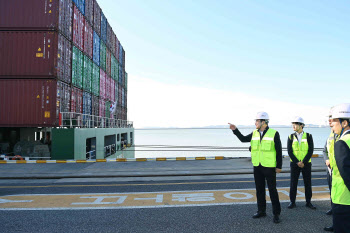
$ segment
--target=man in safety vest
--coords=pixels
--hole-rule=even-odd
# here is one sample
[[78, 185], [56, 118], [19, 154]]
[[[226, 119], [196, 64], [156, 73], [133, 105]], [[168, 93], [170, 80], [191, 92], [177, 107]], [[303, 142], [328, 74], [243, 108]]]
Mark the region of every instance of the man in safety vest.
[[[330, 193], [331, 195], [332, 183], [332, 175], [331, 177], [332, 171], [332, 167], [330, 163], [331, 160], [334, 161], [334, 145], [338, 135], [336, 134], [331, 130], [331, 132], [327, 140], [323, 150], [323, 155], [327, 169], [327, 180], [329, 188]], [[332, 108], [331, 108], [329, 116], [329, 125], [331, 128], [332, 120]], [[333, 226], [328, 226], [330, 227], [325, 227], [324, 230], [327, 231], [333, 232], [334, 230]], [[325, 213], [328, 215], [332, 215], [332, 208]], [[333, 204], [331, 200], [331, 207], [332, 205]]]
[[291, 172], [290, 181], [290, 193], [289, 195], [290, 199], [290, 203], [288, 206], [289, 209], [296, 208], [296, 203], [295, 205], [297, 191], [298, 179], [302, 171], [305, 189], [306, 207], [313, 209], [317, 209], [311, 203], [312, 192], [311, 183], [311, 158], [314, 149], [314, 145], [312, 135], [303, 131], [304, 126], [305, 126], [303, 118], [298, 116], [293, 119], [292, 124], [293, 130], [296, 132], [288, 136], [287, 146], [288, 154], [290, 158], [290, 168]]
[[231, 129], [241, 142], [250, 142], [251, 146], [251, 158], [254, 168], [254, 175], [258, 209], [257, 213], [253, 215], [253, 218], [258, 218], [266, 216], [266, 203], [265, 180], [267, 181], [271, 202], [273, 207], [273, 223], [279, 223], [280, 219], [279, 217], [281, 210], [278, 193], [276, 187], [276, 173], [281, 173], [282, 163], [282, 149], [279, 132], [268, 127], [269, 117], [266, 112], [258, 112], [255, 121], [256, 130], [246, 136], [242, 135], [235, 125], [229, 123]]
[[350, 125], [350, 103], [345, 104], [341, 104], [333, 107], [332, 112], [332, 117], [333, 119], [331, 124], [333, 132], [339, 136], [334, 145], [334, 157], [330, 159], [330, 164], [332, 168], [332, 187], [331, 196], [333, 204], [332, 208], [334, 232], [350, 232]]

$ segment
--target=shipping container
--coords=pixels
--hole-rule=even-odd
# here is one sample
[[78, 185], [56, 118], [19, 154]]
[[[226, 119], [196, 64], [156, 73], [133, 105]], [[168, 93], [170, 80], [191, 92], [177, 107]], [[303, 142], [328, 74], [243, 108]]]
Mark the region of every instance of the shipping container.
[[89, 57], [88, 57], [85, 55], [83, 55], [83, 63], [84, 61], [83, 70], [83, 90], [90, 93], [92, 92], [92, 62]]
[[106, 70], [106, 48], [105, 44], [101, 39], [100, 41], [100, 68], [102, 68], [105, 72]]
[[101, 10], [96, 0], [93, 0], [94, 13], [93, 22], [93, 27], [95, 32], [100, 36], [101, 34]]
[[73, 19], [73, 42], [79, 49], [83, 51], [84, 49], [84, 28], [85, 30], [84, 24], [85, 20], [84, 17], [78, 9], [77, 6], [74, 6]]
[[103, 13], [102, 9], [101, 12], [101, 40], [105, 43], [106, 43], [107, 37], [107, 20], [104, 14]]
[[119, 62], [122, 67], [123, 67], [123, 48], [120, 42], [119, 45]]
[[77, 8], [78, 8], [82, 15], [85, 15], [85, 0], [73, 0], [74, 3]]
[[92, 63], [92, 93], [97, 96], [99, 96], [100, 92], [100, 68], [94, 63]]
[[112, 39], [111, 46], [110, 50], [111, 48], [111, 52], [115, 58], [116, 54], [116, 36], [113, 30], [112, 31], [112, 36], [111, 40]]
[[91, 93], [85, 92], [83, 92], [83, 114], [86, 114], [91, 115], [92, 103], [91, 97]]
[[119, 87], [118, 82], [115, 82], [115, 101], [117, 104], [118, 106], [119, 100]]
[[100, 39], [96, 32], [94, 32], [93, 35], [93, 60], [99, 67], [100, 65]]
[[[82, 113], [83, 111], [82, 106], [83, 108], [83, 91], [81, 89], [74, 87], [72, 87], [71, 90], [71, 111], [69, 112], [76, 113]], [[73, 119], [74, 118], [78, 117], [78, 115], [72, 115]]]
[[1, 108], [0, 115], [0, 127], [55, 127], [59, 126], [59, 112], [69, 110], [70, 93], [70, 89], [69, 85], [59, 81], [51, 79], [0, 79], [0, 104]]
[[100, 97], [99, 100], [99, 116], [104, 117], [105, 117], [106, 108], [105, 104], [105, 100], [104, 99]]
[[51, 0], [50, 4], [47, 4], [48, 0], [2, 0], [0, 3], [0, 30], [8, 30], [19, 31], [17, 30], [34, 31], [44, 30], [53, 31], [60, 31], [68, 40], [72, 40], [72, 17], [73, 13], [72, 8], [72, 0]]
[[106, 52], [106, 73], [109, 75], [111, 75], [111, 53], [109, 49], [107, 47]]
[[89, 56], [87, 57], [92, 58], [93, 54], [93, 30], [89, 23], [85, 23], [84, 26], [85, 30], [84, 28], [84, 52]]
[[91, 115], [98, 116], [99, 116], [99, 98], [97, 96], [93, 95], [92, 96], [91, 112]]
[[110, 110], [111, 102], [110, 101], [106, 101], [105, 104], [105, 117], [110, 118], [111, 118]]
[[112, 99], [111, 98], [111, 79], [107, 74], [106, 76], [106, 90], [105, 88], [106, 92], [105, 99], [108, 100]]
[[124, 82], [125, 90], [127, 90], [128, 84], [128, 74], [129, 73], [125, 72], [125, 81]]
[[111, 83], [110, 87], [111, 85], [111, 91], [110, 92], [111, 94], [110, 95], [111, 99], [110, 99], [113, 104], [115, 101], [115, 79], [114, 81], [111, 77], [110, 81]]
[[116, 38], [116, 58], [119, 64], [119, 51], [120, 43], [117, 37]]
[[106, 76], [105, 72], [101, 69], [100, 70], [100, 98], [105, 99], [106, 97]]
[[82, 80], [83, 78], [83, 68], [84, 64], [83, 59], [83, 54], [77, 47], [73, 46], [72, 57], [72, 84], [77, 87], [80, 88], [82, 88], [83, 84]]
[[123, 89], [121, 85], [119, 83], [118, 88], [118, 105], [121, 106], [122, 106], [122, 98], [123, 100], [122, 93], [123, 93], [122, 90]]
[[117, 63], [116, 59], [113, 54], [111, 57], [111, 76], [113, 80], [116, 80], [117, 75], [116, 74], [117, 68], [116, 70]]
[[122, 65], [125, 70], [125, 51], [123, 47], [122, 49]]
[[109, 23], [107, 19], [107, 30], [106, 34], [107, 32], [106, 39], [106, 45], [109, 50], [112, 50], [112, 40], [113, 32], [112, 28]]
[[1, 60], [0, 65], [0, 78], [56, 78], [66, 82], [70, 82], [70, 54], [66, 52], [71, 50], [71, 46], [68, 40], [60, 34], [55, 32], [34, 32], [12, 31], [0, 31], [0, 56]]
[[94, 15], [93, 6], [93, 0], [85, 0], [85, 17], [88, 23], [92, 26], [93, 24], [93, 13]]

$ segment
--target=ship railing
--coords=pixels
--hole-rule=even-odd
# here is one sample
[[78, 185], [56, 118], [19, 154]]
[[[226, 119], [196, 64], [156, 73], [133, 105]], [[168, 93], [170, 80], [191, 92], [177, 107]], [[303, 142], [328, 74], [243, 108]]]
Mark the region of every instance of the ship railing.
[[75, 128], [133, 128], [133, 123], [134, 122], [125, 120], [113, 118], [99, 116], [87, 114], [71, 112], [61, 112], [59, 116], [59, 123], [60, 127]]

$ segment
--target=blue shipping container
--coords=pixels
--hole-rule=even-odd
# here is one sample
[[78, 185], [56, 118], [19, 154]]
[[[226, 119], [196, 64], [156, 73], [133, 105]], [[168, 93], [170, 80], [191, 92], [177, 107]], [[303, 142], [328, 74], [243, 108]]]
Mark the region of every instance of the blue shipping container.
[[107, 40], [107, 20], [105, 16], [102, 11], [101, 9], [101, 38], [106, 44]]
[[123, 53], [122, 50], [123, 52], [123, 48], [120, 42], [119, 45], [119, 62], [123, 67]]
[[73, 2], [77, 7], [82, 14], [85, 15], [85, 0], [73, 0]]
[[94, 30], [93, 37], [93, 60], [99, 67], [100, 65], [100, 39], [96, 32]]

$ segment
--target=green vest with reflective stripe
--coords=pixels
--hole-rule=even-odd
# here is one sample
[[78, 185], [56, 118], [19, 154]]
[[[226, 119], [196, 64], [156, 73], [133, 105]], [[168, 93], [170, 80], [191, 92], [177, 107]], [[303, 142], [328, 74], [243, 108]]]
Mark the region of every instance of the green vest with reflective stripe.
[[[332, 187], [331, 196], [333, 203], [338, 204], [346, 205], [350, 205], [350, 192], [346, 185], [345, 184], [343, 179], [341, 176], [338, 168], [336, 162], [334, 162], [332, 169]], [[349, 149], [350, 147], [350, 134], [348, 134], [339, 139], [342, 140], [348, 145]], [[337, 156], [336, 154], [335, 157]]]
[[275, 148], [274, 137], [277, 131], [269, 128], [265, 134], [261, 141], [260, 140], [260, 133], [258, 130], [254, 130], [252, 135], [251, 144], [251, 154], [253, 166], [259, 166], [259, 163], [260, 164], [265, 167], [276, 167], [276, 152]]
[[[305, 131], [301, 139], [300, 145], [297, 137], [293, 134], [292, 133], [289, 137], [290, 139], [293, 137], [292, 147], [293, 151], [293, 153], [298, 160], [299, 161], [303, 161], [308, 152], [309, 146], [307, 140], [307, 134]], [[311, 158], [310, 157], [309, 163], [311, 162]], [[292, 162], [292, 159], [289, 160]]]
[[332, 169], [335, 163], [334, 152], [335, 136], [333, 132], [331, 132], [328, 139], [327, 140], [327, 147], [328, 155], [330, 163], [330, 166]]

